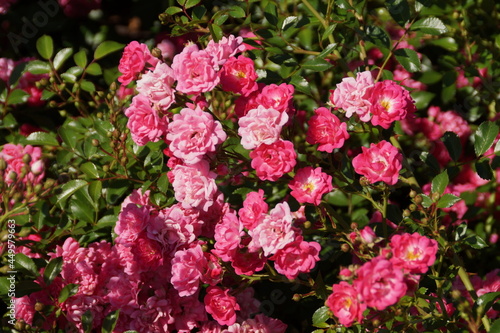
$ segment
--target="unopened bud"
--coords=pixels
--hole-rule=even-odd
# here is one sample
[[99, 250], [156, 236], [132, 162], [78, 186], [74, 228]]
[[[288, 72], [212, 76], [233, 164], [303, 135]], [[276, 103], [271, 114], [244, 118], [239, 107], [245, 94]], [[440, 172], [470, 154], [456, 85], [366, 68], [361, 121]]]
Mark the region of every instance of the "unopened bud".
[[403, 217], [410, 217], [411, 215], [411, 211], [409, 209], [405, 209], [403, 212]]
[[96, 116], [98, 119], [102, 119], [103, 117], [103, 113], [102, 112], [98, 112], [96, 115]]
[[363, 177], [365, 176], [361, 177], [359, 181], [360, 185], [366, 187], [364, 186], [369, 186], [371, 184], [369, 180], [365, 177]]
[[117, 90], [117, 86], [116, 82], [112, 82], [110, 86], [110, 90], [112, 91], [116, 91]]
[[292, 298], [293, 301], [297, 302], [301, 300], [302, 299], [302, 295], [298, 294], [294, 294]]
[[427, 225], [428, 223], [428, 219], [427, 218], [423, 218], [420, 220], [422, 224]]
[[21, 319], [21, 320], [16, 321], [16, 322], [14, 326], [15, 329], [19, 331], [23, 331], [26, 327], [26, 325], [25, 321]]
[[36, 186], [35, 184], [34, 191], [36, 193], [37, 193], [41, 192], [42, 188], [43, 188], [41, 184], [37, 184]]
[[25, 164], [29, 164], [31, 162], [32, 158], [30, 154], [25, 154], [22, 159], [22, 160]]
[[410, 198], [415, 198], [417, 194], [418, 193], [414, 190], [411, 190], [409, 194]]
[[341, 251], [346, 253], [350, 252], [350, 246], [348, 244], [344, 243], [341, 246]]
[[458, 290], [452, 290], [451, 293], [451, 297], [456, 300], [460, 299], [461, 297], [461, 292]]
[[437, 192], [436, 192], [432, 193], [432, 194], [431, 198], [433, 202], [437, 202], [439, 200], [440, 196], [441, 195]]
[[108, 172], [109, 170], [109, 165], [106, 164], [105, 166], [104, 164], [102, 168], [104, 172]]
[[5, 160], [1, 158], [0, 159], [0, 171], [2, 171], [6, 169], [7, 168], [7, 164]]
[[352, 222], [350, 225], [350, 228], [353, 230], [357, 230], [358, 228], [358, 224], [356, 222]]
[[8, 175], [8, 178], [13, 181], [16, 181], [17, 179], [17, 173], [14, 171], [10, 171]]
[[409, 210], [413, 212], [413, 211], [417, 210], [417, 206], [414, 204], [410, 204], [408, 208]]
[[46, 307], [45, 306], [43, 303], [39, 302], [37, 302], [34, 307], [35, 311], [39, 312], [44, 311], [42, 310]]
[[304, 229], [308, 229], [311, 228], [312, 224], [310, 221], [305, 221], [303, 225], [304, 227]]
[[416, 205], [417, 203], [417, 205], [422, 203], [423, 201], [423, 199], [421, 195], [417, 195], [413, 200]]
[[161, 60], [163, 59], [162, 57], [162, 53], [160, 49], [156, 47], [151, 50], [151, 54], [154, 55], [152, 56]]
[[92, 146], [97, 147], [98, 147], [100, 143], [99, 140], [95, 139], [92, 139], [91, 144], [92, 142]]

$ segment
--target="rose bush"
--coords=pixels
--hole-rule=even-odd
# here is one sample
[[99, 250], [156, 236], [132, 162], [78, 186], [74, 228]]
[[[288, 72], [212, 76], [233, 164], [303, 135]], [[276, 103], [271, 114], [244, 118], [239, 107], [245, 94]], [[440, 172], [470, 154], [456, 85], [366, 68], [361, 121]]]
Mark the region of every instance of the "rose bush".
[[7, 37], [0, 40], [4, 54], [0, 60], [0, 226], [1, 254], [0, 299], [6, 304], [2, 320], [3, 332], [314, 332], [499, 332], [500, 288], [498, 241], [500, 207], [499, 46], [499, 5], [491, 1], [470, 2], [301, 0], [283, 2], [270, 0], [221, 2], [192, 0], [122, 4], [116, 0], [90, 1], [16, 1], [0, 2], [0, 27]]

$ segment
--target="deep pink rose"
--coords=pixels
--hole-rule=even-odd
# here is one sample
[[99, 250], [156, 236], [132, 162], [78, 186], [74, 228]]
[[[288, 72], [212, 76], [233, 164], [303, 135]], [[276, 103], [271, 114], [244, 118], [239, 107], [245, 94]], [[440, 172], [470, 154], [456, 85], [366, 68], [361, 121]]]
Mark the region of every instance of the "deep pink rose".
[[284, 83], [279, 85], [273, 84], [268, 85], [264, 87], [258, 96], [256, 100], [258, 104], [263, 106], [266, 108], [272, 108], [277, 110], [281, 112], [289, 112], [293, 108], [292, 101], [293, 103], [294, 86]]
[[243, 227], [235, 214], [229, 212], [225, 214], [220, 223], [215, 226], [215, 233], [214, 237], [215, 241], [214, 249], [212, 252], [225, 261], [230, 261], [234, 253], [238, 248], [243, 234]]
[[406, 119], [408, 115], [413, 114], [416, 110], [415, 103], [407, 90], [395, 82], [390, 80], [384, 80], [386, 81], [377, 82], [370, 90], [370, 101], [371, 105], [370, 110], [372, 114], [371, 123], [374, 125], [379, 125], [387, 130], [394, 121]]
[[192, 295], [197, 292], [204, 268], [207, 264], [206, 259], [200, 245], [197, 245], [193, 247], [185, 250], [180, 250], [176, 252], [171, 262], [172, 272], [171, 282], [175, 289], [179, 292], [179, 296], [183, 297]]
[[372, 307], [378, 310], [383, 310], [389, 306], [398, 302], [401, 297], [405, 295], [407, 289], [402, 270], [396, 267], [388, 260], [382, 257], [377, 257], [363, 264], [357, 271], [357, 277], [354, 281], [354, 287], [362, 296], [367, 306]]
[[256, 81], [258, 77], [254, 67], [254, 63], [252, 59], [244, 56], [240, 56], [237, 58], [233, 57], [228, 59], [223, 66], [219, 74], [220, 76], [220, 82], [223, 90], [247, 96], [258, 89], [258, 86]]
[[159, 61], [158, 59], [152, 56], [146, 44], [139, 43], [136, 41], [131, 41], [125, 48], [122, 56], [118, 65], [118, 69], [122, 75], [117, 80], [124, 85], [128, 84], [137, 78], [138, 74], [143, 72], [145, 68], [153, 69]]
[[243, 203], [243, 207], [238, 211], [240, 220], [244, 227], [250, 230], [254, 229], [262, 220], [268, 212], [268, 206], [264, 199], [264, 191], [260, 188], [258, 192], [252, 192], [248, 193]]
[[367, 306], [362, 302], [362, 298], [359, 292], [351, 285], [343, 280], [339, 284], [333, 284], [332, 289], [333, 293], [328, 297], [325, 304], [332, 312], [334, 316], [338, 318], [340, 323], [349, 328], [354, 322], [361, 322], [363, 318], [363, 313]]
[[266, 180], [275, 181], [285, 174], [291, 171], [295, 167], [297, 155], [292, 142], [284, 140], [279, 140], [270, 145], [262, 144], [250, 153], [251, 165], [256, 171], [258, 177], [262, 180]]
[[211, 286], [207, 288], [207, 293], [204, 298], [205, 308], [208, 313], [221, 325], [231, 325], [235, 323], [236, 319], [236, 311], [240, 311], [240, 307], [237, 302], [234, 296], [229, 295], [229, 289], [223, 289], [215, 286]]
[[371, 184], [382, 181], [389, 185], [394, 185], [398, 182], [399, 172], [402, 167], [402, 155], [396, 147], [392, 146], [389, 142], [383, 140], [377, 144], [372, 143], [369, 148], [362, 147], [362, 153], [355, 157], [353, 159], [352, 163], [356, 172], [366, 177]]
[[327, 193], [333, 191], [332, 177], [321, 170], [320, 166], [314, 169], [311, 167], [306, 167], [298, 170], [292, 181], [290, 181], [289, 186], [292, 190], [291, 195], [300, 203], [310, 203], [316, 205], [316, 206], [320, 204], [322, 196]]
[[306, 141], [311, 144], [319, 144], [318, 149], [320, 151], [324, 151], [330, 153], [336, 148], [340, 148], [349, 137], [347, 130], [347, 124], [340, 121], [338, 117], [333, 114], [327, 108], [321, 107], [315, 110], [315, 114], [308, 122], [309, 127], [306, 135]]
[[436, 241], [416, 233], [411, 234], [405, 233], [401, 235], [397, 234], [391, 237], [390, 245], [393, 255], [390, 260], [394, 265], [395, 267], [403, 269], [405, 273], [413, 274], [418, 273], [426, 273], [429, 267], [433, 265], [436, 259], [436, 254], [438, 249], [438, 245]]
[[303, 237], [299, 236], [292, 242], [288, 244], [282, 249], [279, 250], [269, 259], [275, 261], [274, 266], [277, 272], [284, 275], [291, 280], [295, 279], [300, 273], [307, 273], [311, 271], [319, 260], [319, 254], [321, 247], [319, 243], [315, 242], [309, 242], [303, 241]]

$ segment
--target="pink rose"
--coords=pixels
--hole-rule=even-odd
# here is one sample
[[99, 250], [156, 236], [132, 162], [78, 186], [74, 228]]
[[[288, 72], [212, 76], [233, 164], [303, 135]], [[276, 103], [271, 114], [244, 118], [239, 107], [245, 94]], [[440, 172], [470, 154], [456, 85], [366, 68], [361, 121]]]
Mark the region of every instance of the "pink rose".
[[237, 302], [234, 296], [229, 295], [229, 290], [213, 286], [207, 287], [207, 293], [204, 298], [205, 308], [208, 313], [221, 325], [231, 325], [235, 323], [236, 319], [236, 311], [240, 311], [240, 307]]
[[234, 56], [238, 53], [243, 52], [245, 48], [242, 37], [237, 37], [233, 35], [229, 35], [228, 37], [223, 37], [217, 42], [210, 40], [205, 50], [208, 54], [212, 56], [215, 65], [215, 69], [218, 70], [229, 58]]
[[207, 264], [207, 262], [200, 245], [196, 245], [195, 247], [184, 250], [180, 250], [176, 252], [171, 262], [172, 272], [172, 276], [170, 282], [179, 293], [179, 296], [183, 297], [192, 295], [196, 293], [198, 289], [200, 280], [202, 276], [202, 272]]
[[216, 150], [216, 146], [224, 141], [227, 137], [220, 122], [214, 120], [212, 116], [207, 112], [205, 112], [198, 108], [194, 109], [184, 108], [179, 113], [174, 115], [173, 120], [168, 126], [168, 133], [166, 137], [170, 143], [169, 148], [174, 156], [181, 159], [187, 164], [195, 164], [202, 160], [205, 155]]
[[210, 91], [219, 83], [219, 77], [215, 68], [216, 66], [213, 56], [205, 50], [199, 50], [197, 45], [193, 44], [190, 44], [185, 47], [181, 53], [176, 55], [173, 60], [172, 67], [174, 72], [174, 76], [178, 82], [176, 87], [178, 91], [187, 94], [197, 94]]
[[369, 112], [370, 112], [369, 90], [374, 84], [373, 78], [371, 72], [367, 71], [357, 73], [356, 78], [348, 77], [342, 79], [342, 82], [336, 85], [336, 89], [331, 91], [330, 101], [335, 108], [341, 108], [346, 112], [346, 116], [350, 118], [355, 112], [359, 116], [361, 121], [368, 122], [371, 116]]
[[282, 249], [279, 250], [269, 259], [275, 261], [274, 266], [277, 272], [284, 275], [291, 280], [295, 279], [300, 273], [306, 273], [311, 271], [319, 260], [319, 253], [322, 247], [316, 242], [309, 242], [303, 241], [303, 237], [299, 236], [292, 242], [288, 244]]
[[438, 245], [436, 241], [416, 233], [411, 234], [405, 233], [401, 235], [395, 235], [391, 237], [390, 245], [393, 255], [390, 260], [396, 268], [402, 268], [405, 273], [413, 274], [418, 273], [426, 273], [429, 267], [433, 265], [436, 259], [436, 254], [438, 249]]
[[311, 167], [306, 167], [298, 170], [292, 181], [290, 181], [289, 186], [292, 190], [291, 195], [300, 203], [310, 203], [316, 205], [316, 206], [320, 204], [322, 196], [326, 193], [331, 192], [333, 189], [331, 176], [323, 172], [320, 166], [314, 169]]
[[389, 185], [397, 184], [399, 173], [402, 167], [402, 154], [393, 146], [388, 141], [383, 140], [377, 144], [371, 143], [370, 148], [362, 147], [362, 152], [359, 156], [354, 157], [352, 163], [356, 172], [366, 177], [371, 184], [379, 181], [383, 181]]
[[161, 109], [166, 111], [175, 101], [175, 91], [173, 87], [174, 82], [173, 71], [167, 64], [159, 62], [154, 69], [141, 76], [141, 79], [137, 81], [137, 91], [143, 95], [148, 97], [153, 104], [158, 105]]
[[362, 298], [359, 292], [351, 285], [344, 281], [342, 281], [338, 284], [333, 284], [332, 289], [333, 293], [328, 297], [325, 304], [332, 312], [334, 316], [338, 318], [340, 323], [349, 328], [354, 322], [361, 322], [363, 318], [363, 313], [367, 306], [362, 302]]
[[239, 119], [238, 124], [239, 126], [238, 133], [241, 137], [241, 144], [246, 149], [254, 149], [261, 144], [271, 145], [279, 139], [282, 128], [288, 120], [288, 115], [271, 108], [266, 108], [260, 105], [255, 109], [249, 110], [247, 114]]
[[216, 242], [215, 243], [213, 253], [225, 261], [230, 261], [235, 252], [238, 248], [243, 234], [243, 227], [234, 213], [226, 213], [222, 219], [222, 221], [215, 226], [215, 233], [214, 238]]
[[415, 113], [416, 109], [414, 102], [407, 90], [395, 82], [390, 80], [384, 80], [386, 81], [377, 82], [370, 90], [370, 101], [371, 105], [370, 110], [372, 114], [371, 124], [375, 125], [379, 125], [387, 130], [394, 121], [406, 119], [409, 114]]
[[294, 91], [294, 86], [284, 83], [279, 85], [273, 84], [268, 85], [264, 87], [258, 96], [256, 102], [266, 108], [272, 108], [281, 112], [289, 112], [293, 107], [292, 102]]
[[262, 220], [268, 212], [268, 206], [264, 199], [264, 191], [260, 188], [258, 192], [252, 192], [248, 193], [243, 203], [243, 207], [238, 211], [240, 220], [244, 227], [250, 230], [254, 229]]
[[367, 306], [372, 307], [378, 310], [383, 310], [389, 306], [398, 302], [401, 297], [406, 294], [407, 286], [404, 280], [402, 269], [397, 268], [388, 260], [382, 257], [377, 257], [363, 264], [357, 271], [357, 277], [354, 281], [354, 287], [362, 296]]
[[131, 41], [125, 48], [119, 63], [118, 69], [122, 75], [117, 79], [121, 84], [126, 85], [136, 79], [139, 73], [142, 73], [145, 67], [149, 69], [154, 68], [159, 61], [158, 59], [152, 56], [146, 44], [139, 43], [136, 41]]
[[250, 153], [251, 165], [256, 171], [258, 177], [262, 180], [266, 180], [275, 181], [285, 174], [291, 171], [295, 167], [297, 155], [294, 149], [292, 142], [284, 140], [279, 140], [270, 145], [262, 144]]
[[137, 144], [141, 146], [145, 145], [149, 142], [156, 142], [163, 138], [167, 130], [168, 122], [168, 118], [159, 114], [157, 109], [151, 107], [149, 99], [145, 96], [141, 94], [137, 94], [132, 100], [132, 104], [125, 110], [125, 115], [129, 118], [127, 125], [131, 132], [133, 141]]
[[333, 114], [327, 108], [321, 107], [315, 110], [315, 114], [308, 122], [309, 127], [306, 135], [306, 141], [311, 144], [319, 144], [318, 150], [330, 153], [334, 150], [333, 149], [342, 147], [344, 143], [349, 137], [347, 130], [347, 124], [340, 121], [338, 117]]
[[217, 186], [215, 182], [216, 174], [210, 170], [207, 162], [202, 160], [199, 163], [191, 165], [176, 165], [172, 171], [173, 179], [172, 185], [174, 189], [176, 200], [181, 203], [183, 208], [198, 208], [204, 211], [207, 211], [209, 207], [213, 205], [217, 191]]
[[227, 60], [219, 73], [221, 85], [223, 90], [247, 96], [258, 89], [258, 86], [256, 81], [258, 77], [256, 72], [255, 72], [253, 60], [244, 56], [240, 56], [237, 58], [233, 57]]

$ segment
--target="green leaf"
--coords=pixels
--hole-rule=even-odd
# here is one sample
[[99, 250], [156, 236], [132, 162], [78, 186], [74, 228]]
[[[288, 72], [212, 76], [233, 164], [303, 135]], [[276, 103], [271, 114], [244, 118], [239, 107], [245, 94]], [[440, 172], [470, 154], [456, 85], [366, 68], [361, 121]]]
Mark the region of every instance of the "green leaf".
[[182, 12], [182, 8], [175, 6], [172, 6], [168, 7], [165, 11], [166, 14], [170, 15], [174, 15], [178, 13]]
[[484, 160], [475, 162], [475, 166], [477, 174], [483, 179], [487, 180], [491, 180], [493, 177], [493, 172], [491, 168], [490, 162], [489, 158]]
[[48, 60], [52, 57], [53, 53], [53, 41], [51, 37], [47, 35], [43, 35], [37, 40], [36, 45], [37, 50], [42, 57], [43, 58], [47, 60]]
[[33, 132], [28, 136], [26, 140], [28, 144], [35, 145], [60, 146], [57, 140], [53, 134], [51, 132], [50, 134], [45, 132]]
[[45, 269], [44, 274], [44, 280], [47, 285], [50, 285], [52, 282], [59, 274], [62, 271], [63, 259], [62, 257], [57, 257], [51, 260], [50, 260]]
[[423, 198], [422, 205], [424, 208], [428, 208], [433, 204], [432, 199], [428, 196], [424, 194], [420, 194], [422, 197]]
[[230, 7], [228, 13], [231, 17], [236, 18], [242, 18], [246, 16], [246, 14], [244, 10], [240, 7], [236, 5]]
[[120, 309], [119, 309], [110, 313], [105, 317], [103, 322], [102, 327], [101, 333], [112, 333], [117, 323], [117, 321], [119, 317]]
[[475, 249], [481, 249], [487, 247], [488, 247], [487, 243], [480, 237], [476, 235], [475, 236], [471, 236], [465, 239], [464, 242], [470, 246]]
[[10, 92], [7, 99], [7, 104], [11, 105], [25, 103], [28, 99], [30, 95], [30, 94], [25, 91], [21, 89], [15, 89]]
[[91, 311], [89, 308], [82, 316], [81, 321], [83, 329], [83, 330], [85, 333], [89, 333], [92, 331], [93, 323], [93, 316]]
[[91, 179], [95, 179], [99, 178], [99, 174], [97, 170], [97, 168], [94, 163], [93, 163], [89, 161], [87, 162], [86, 162], [80, 166], [80, 170]]
[[57, 200], [56, 204], [59, 204], [61, 208], [63, 208], [65, 201], [72, 195], [77, 191], [82, 188], [88, 184], [87, 181], [86, 181], [79, 179], [74, 179], [76, 180], [71, 180], [69, 181], [61, 187], [62, 192], [61, 193], [57, 195]]
[[33, 74], [46, 74], [51, 72], [51, 68], [49, 63], [39, 60], [34, 60], [32, 61], [31, 61], [27, 64], [26, 69], [27, 71]]
[[100, 65], [97, 63], [91, 63], [85, 70], [85, 72], [91, 75], [97, 76], [102, 74], [102, 70]]
[[58, 297], [58, 301], [59, 303], [63, 303], [65, 301], [70, 297], [73, 295], [75, 295], [78, 291], [79, 286], [76, 284], [67, 284], [61, 291]]
[[455, 39], [451, 37], [444, 37], [439, 39], [433, 40], [430, 41], [430, 44], [438, 46], [448, 51], [452, 52], [456, 52], [459, 48], [457, 43]]
[[62, 78], [64, 82], [69, 83], [75, 83], [77, 79], [77, 77], [73, 74], [66, 72], [61, 74], [61, 78]]
[[409, 72], [416, 72], [421, 70], [421, 64], [417, 52], [411, 49], [403, 48], [401, 48], [394, 51], [394, 54], [399, 63]]
[[16, 270], [23, 270], [32, 274], [37, 277], [39, 274], [38, 268], [32, 259], [21, 253], [17, 253], [14, 259], [14, 263]]
[[462, 152], [462, 147], [460, 139], [456, 133], [449, 131], [447, 131], [443, 136], [441, 139], [445, 145], [447, 149], [449, 154], [453, 161], [457, 161], [459, 158]]
[[94, 59], [99, 59], [109, 54], [117, 51], [122, 49], [126, 45], [113, 41], [104, 41], [97, 47], [94, 53]]
[[200, 3], [201, 0], [187, 0], [185, 3], [185, 8], [188, 9], [193, 7]]
[[388, 49], [391, 45], [391, 41], [389, 36], [386, 31], [381, 28], [377, 26], [367, 26], [366, 29], [365, 40], [369, 41], [377, 46]]
[[492, 145], [499, 132], [499, 126], [493, 122], [489, 121], [484, 121], [486, 122], [481, 123], [475, 133], [474, 138], [475, 138], [474, 145], [476, 156], [480, 156], [484, 154]]
[[[411, 92], [411, 95], [415, 102], [415, 104], [416, 108], [420, 110], [425, 109], [429, 106], [430, 102], [432, 101], [436, 94], [428, 91], [418, 91], [416, 90]], [[404, 81], [402, 84], [404, 85]]]
[[88, 59], [87, 61], [87, 57], [86, 52], [85, 50], [80, 50], [80, 51], [76, 53], [73, 57], [74, 60], [76, 65], [83, 69], [84, 68], [86, 67]]
[[65, 48], [60, 50], [55, 56], [53, 62], [54, 68], [57, 70], [61, 67], [68, 58], [72, 55], [73, 51], [73, 49], [69, 47], [70, 48]]
[[329, 309], [327, 306], [322, 306], [324, 307], [321, 307], [315, 311], [312, 318], [313, 324], [316, 327], [325, 327], [324, 325], [327, 320], [328, 320], [330, 316]]
[[83, 90], [88, 92], [91, 93], [95, 92], [96, 90], [94, 83], [91, 82], [86, 80], [83, 80], [80, 85]]
[[452, 194], [448, 193], [446, 194], [445, 194], [438, 200], [437, 205], [438, 208], [447, 208], [452, 206], [459, 201], [462, 200], [461, 198]]
[[278, 22], [278, 16], [277, 9], [276, 5], [273, 2], [269, 1], [264, 11], [264, 15], [267, 20], [271, 25], [276, 26]]
[[315, 72], [320, 72], [325, 71], [332, 67], [333, 65], [329, 62], [323, 59], [317, 57], [315, 58], [307, 61], [303, 64], [300, 66], [304, 69], [305, 69], [311, 70]]
[[332, 43], [328, 45], [327, 45], [323, 51], [316, 57], [321, 58], [323, 59], [332, 53], [335, 48], [336, 48], [338, 44], [336, 43]]
[[449, 178], [446, 170], [436, 176], [432, 181], [431, 186], [431, 192], [434, 193], [438, 193], [441, 195], [443, 194], [449, 182]]
[[92, 199], [95, 203], [97, 203], [102, 194], [102, 183], [100, 180], [96, 180], [96, 181], [91, 182], [89, 186], [89, 194]]
[[405, 28], [406, 23], [410, 20], [411, 13], [410, 8], [406, 0], [389, 0], [385, 3], [389, 12], [393, 18], [401, 27]]
[[303, 93], [307, 95], [311, 95], [312, 93], [310, 83], [303, 77], [299, 75], [293, 75], [290, 81], [290, 83], [294, 86], [296, 90]]
[[336, 29], [337, 25], [338, 24], [333, 24], [327, 27], [322, 35], [321, 40], [325, 40], [328, 39], [329, 36], [332, 35], [334, 30]]
[[457, 228], [455, 232], [455, 241], [459, 241], [459, 240], [464, 238], [466, 236], [467, 228], [468, 228], [467, 223], [461, 223]]
[[[496, 302], [500, 299], [500, 292], [491, 292], [484, 294], [477, 299], [475, 305], [482, 308], [481, 315], [482, 315], [488, 311], [493, 305]], [[490, 330], [490, 332], [496, 332], [491, 330]]]
[[449, 32], [447, 28], [441, 20], [435, 17], [429, 17], [427, 18], [421, 19], [416, 22], [411, 26], [411, 30], [416, 31], [420, 31], [427, 34], [436, 35], [445, 34], [443, 33]]
[[287, 16], [284, 20], [282, 24], [282, 30], [286, 30], [294, 26], [295, 24], [299, 19], [297, 16]]
[[222, 30], [219, 25], [213, 24], [209, 24], [209, 29], [211, 34], [214, 41], [217, 42], [221, 39], [223, 34]]
[[500, 319], [496, 319], [498, 320], [495, 320], [492, 324], [490, 328], [490, 332], [500, 332]]
[[64, 143], [73, 149], [75, 148], [77, 140], [77, 132], [69, 128], [64, 127], [66, 126], [62, 126], [58, 129], [58, 133]]

